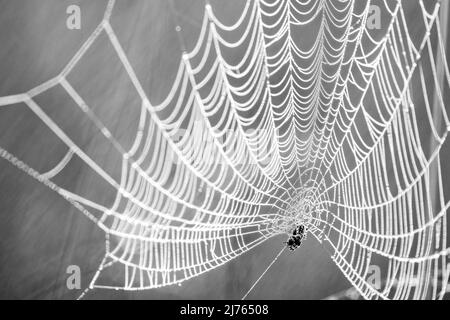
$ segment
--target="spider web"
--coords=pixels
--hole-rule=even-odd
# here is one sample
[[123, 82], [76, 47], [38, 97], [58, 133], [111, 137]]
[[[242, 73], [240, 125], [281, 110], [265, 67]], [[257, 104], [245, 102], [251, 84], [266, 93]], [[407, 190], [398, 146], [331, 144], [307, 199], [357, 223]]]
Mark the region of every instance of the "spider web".
[[[329, 251], [334, 262], [362, 297], [369, 299], [444, 298], [448, 281], [447, 209], [449, 204], [440, 157], [450, 126], [444, 102], [450, 86], [450, 76], [446, 58], [446, 2], [416, 2], [420, 32], [410, 33], [402, 1], [357, 2], [353, 1], [248, 1], [239, 19], [232, 25], [222, 24], [207, 2], [198, 42], [190, 52], [185, 49], [181, 28], [177, 27], [182, 53], [176, 79], [166, 99], [158, 105], [152, 103], [136, 74], [109, 21], [115, 4], [110, 0], [101, 23], [59, 75], [26, 93], [0, 98], [0, 106], [24, 103], [67, 147], [67, 154], [52, 170], [40, 173], [0, 146], [0, 156], [60, 195], [106, 232], [105, 256], [88, 288], [142, 290], [178, 284], [226, 263], [270, 238], [287, 232], [298, 223], [304, 223], [311, 234]], [[71, 83], [68, 76], [101, 35], [106, 35], [142, 102], [139, 126], [132, 148], [124, 147]], [[36, 100], [39, 94], [60, 86], [121, 156], [121, 178], [115, 179], [63, 130]], [[57, 185], [54, 181], [75, 158], [80, 159], [116, 192], [114, 204], [109, 207]], [[388, 274], [380, 289], [370, 283], [369, 267], [373, 261], [383, 261]], [[379, 31], [368, 28], [372, 2], [378, 5], [390, 18]], [[122, 285], [98, 284], [100, 273], [113, 266], [121, 268]], [[301, 31], [313, 27], [317, 35], [311, 44], [302, 43]], [[427, 128], [418, 125], [420, 119], [426, 119]], [[245, 52], [238, 57], [233, 52]]]

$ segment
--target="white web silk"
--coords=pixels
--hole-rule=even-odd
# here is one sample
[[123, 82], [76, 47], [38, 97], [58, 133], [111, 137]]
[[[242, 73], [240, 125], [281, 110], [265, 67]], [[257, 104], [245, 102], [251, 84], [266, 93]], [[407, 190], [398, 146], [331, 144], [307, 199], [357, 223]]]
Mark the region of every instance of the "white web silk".
[[[430, 9], [420, 0], [417, 5], [424, 28], [419, 40], [411, 38], [401, 1], [378, 1], [390, 17], [379, 40], [366, 25], [371, 2], [358, 6], [356, 1], [270, 1], [256, 0], [247, 2], [239, 19], [233, 25], [225, 25], [216, 17], [211, 6], [207, 3], [199, 39], [192, 51], [183, 52], [175, 81], [167, 98], [159, 105], [152, 104], [117, 37], [110, 20], [115, 1], [109, 2], [103, 21], [58, 76], [26, 93], [0, 98], [0, 107], [24, 102], [68, 148], [67, 155], [51, 171], [40, 173], [0, 147], [0, 156], [58, 193], [99, 226], [106, 233], [106, 254], [89, 288], [136, 290], [152, 289], [182, 282], [221, 265], [286, 230], [282, 227], [297, 213], [314, 237], [326, 247], [336, 265], [364, 298], [402, 299], [442, 298], [447, 286], [448, 262], [450, 251], [447, 240], [447, 214], [450, 204], [444, 193], [440, 154], [450, 127], [444, 103], [445, 92], [450, 86], [450, 76], [445, 54], [446, 37], [442, 33], [439, 1]], [[107, 36], [142, 102], [138, 131], [133, 146], [127, 151], [69, 82], [68, 75], [102, 34]], [[87, 154], [35, 101], [37, 96], [56, 86], [62, 87], [122, 157], [121, 178], [118, 182]], [[74, 157], [78, 157], [116, 191], [115, 203], [109, 208], [56, 185], [52, 180], [62, 172]], [[368, 268], [375, 257], [386, 263], [386, 279], [381, 288], [374, 288], [369, 281]], [[122, 285], [98, 284], [101, 271], [119, 265], [123, 268]], [[307, 47], [295, 31], [314, 25], [316, 36]], [[428, 118], [431, 138], [425, 137], [418, 127], [418, 109]], [[435, 84], [427, 84], [427, 73], [431, 72]], [[103, 212], [97, 218], [92, 210]], [[418, 95], [423, 102], [415, 105]]]

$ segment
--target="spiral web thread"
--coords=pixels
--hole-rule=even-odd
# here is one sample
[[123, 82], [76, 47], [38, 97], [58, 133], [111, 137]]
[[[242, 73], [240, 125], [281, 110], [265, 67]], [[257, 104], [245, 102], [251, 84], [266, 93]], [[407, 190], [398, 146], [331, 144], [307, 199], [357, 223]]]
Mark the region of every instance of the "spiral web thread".
[[[23, 103], [67, 146], [67, 154], [54, 169], [42, 174], [0, 147], [1, 157], [62, 196], [103, 230], [106, 236], [106, 254], [89, 287], [131, 290], [142, 290], [177, 284], [224, 264], [272, 237], [289, 231], [296, 223], [305, 223], [309, 233], [328, 249], [334, 262], [362, 297], [369, 299], [443, 298], [448, 282], [447, 210], [450, 204], [445, 195], [440, 153], [445, 144], [450, 125], [444, 103], [450, 80], [446, 56], [446, 28], [442, 28], [441, 2], [416, 2], [422, 27], [420, 36], [411, 37], [402, 1], [380, 1], [376, 3], [390, 16], [379, 40], [367, 25], [372, 2], [342, 1], [248, 1], [239, 19], [232, 26], [221, 23], [207, 2], [199, 39], [192, 51], [185, 51], [179, 26], [182, 55], [174, 84], [167, 98], [159, 105], [152, 105], [109, 21], [115, 2], [110, 0], [101, 23], [59, 75], [26, 93], [0, 98], [0, 107]], [[129, 150], [121, 145], [68, 80], [68, 75], [101, 35], [106, 35], [142, 102], [139, 126], [133, 146]], [[54, 87], [62, 87], [122, 157], [121, 180], [117, 181], [87, 154], [36, 102], [36, 97]], [[52, 182], [75, 158], [80, 159], [117, 192], [114, 204], [108, 207], [63, 188]], [[374, 288], [368, 281], [368, 269], [372, 261], [384, 261], [387, 273], [382, 288]], [[121, 285], [97, 284], [101, 272], [113, 266], [122, 268]], [[316, 37], [309, 46], [303, 44], [300, 30], [315, 25]], [[425, 135], [418, 126], [418, 117], [427, 119], [429, 134]], [[228, 58], [238, 51], [243, 54]]]

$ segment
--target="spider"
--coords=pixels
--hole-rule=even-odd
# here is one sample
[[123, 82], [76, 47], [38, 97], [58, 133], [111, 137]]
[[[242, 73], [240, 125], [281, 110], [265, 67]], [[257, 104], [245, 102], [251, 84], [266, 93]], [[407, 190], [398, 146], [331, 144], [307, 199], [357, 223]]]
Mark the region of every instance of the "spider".
[[299, 225], [293, 230], [292, 234], [286, 242], [285, 242], [288, 248], [292, 251], [296, 250], [301, 244], [305, 236], [305, 226], [303, 225]]

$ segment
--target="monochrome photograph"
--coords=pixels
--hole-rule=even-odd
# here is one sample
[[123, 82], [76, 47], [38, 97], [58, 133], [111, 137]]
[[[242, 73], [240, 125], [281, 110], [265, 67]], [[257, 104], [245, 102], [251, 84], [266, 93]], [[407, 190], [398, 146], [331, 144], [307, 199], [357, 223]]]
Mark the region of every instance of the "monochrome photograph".
[[174, 310], [178, 316], [271, 318], [277, 316], [270, 301], [311, 300], [448, 300], [450, 296], [450, 140], [450, 39], [450, 0], [0, 0], [0, 300], [162, 300], [181, 301]]

